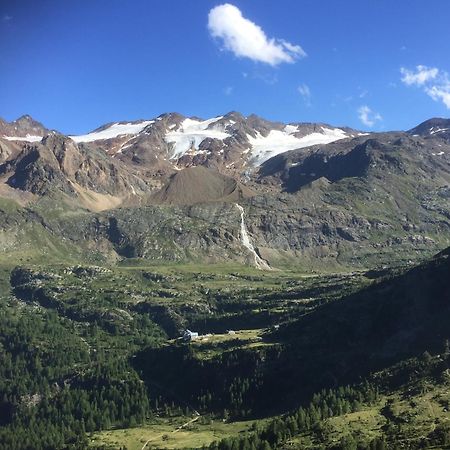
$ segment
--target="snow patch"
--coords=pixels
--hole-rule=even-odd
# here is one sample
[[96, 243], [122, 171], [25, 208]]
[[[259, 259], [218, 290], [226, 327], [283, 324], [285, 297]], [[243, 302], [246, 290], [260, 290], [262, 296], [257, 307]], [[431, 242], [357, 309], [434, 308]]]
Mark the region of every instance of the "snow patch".
[[285, 126], [284, 131], [288, 134], [293, 134], [299, 131], [297, 126], [289, 124]]
[[2, 138], [3, 138], [10, 141], [19, 141], [34, 142], [38, 142], [42, 140], [43, 138], [44, 137], [40, 136], [29, 135], [28, 134], [24, 137], [6, 136], [2, 136]]
[[115, 138], [122, 135], [126, 135], [137, 134], [141, 132], [144, 128], [151, 124], [155, 122], [153, 119], [149, 121], [143, 121], [138, 123], [134, 122], [126, 123], [115, 123], [103, 130], [96, 132], [89, 133], [85, 135], [69, 136], [71, 139], [78, 143], [81, 142], [92, 142], [98, 140], [105, 140]]
[[138, 138], [136, 137], [138, 136], [134, 136], [132, 137], [126, 141], [120, 146], [119, 150], [117, 150], [116, 154], [122, 153], [123, 150], [132, 146], [133, 144], [134, 143], [129, 143], [132, 141]]
[[192, 149], [197, 150], [202, 141], [207, 138], [211, 138], [223, 140], [230, 136], [230, 135], [223, 130], [223, 124], [215, 127], [211, 125], [223, 118], [222, 116], [214, 118], [203, 121], [186, 118], [180, 125], [178, 129], [168, 132], [165, 137], [166, 142], [173, 144], [173, 149], [171, 159], [178, 159]]
[[273, 130], [265, 137], [258, 132], [256, 137], [247, 136], [252, 148], [252, 154], [251, 161], [253, 165], [260, 165], [274, 156], [287, 151], [319, 144], [326, 144], [349, 137], [342, 129], [333, 129], [322, 127], [322, 133], [316, 132], [299, 138], [287, 133], [285, 126], [285, 131]]
[[436, 134], [436, 133], [448, 131], [450, 128], [438, 128], [436, 129], [432, 131], [431, 130], [430, 128], [430, 135]]

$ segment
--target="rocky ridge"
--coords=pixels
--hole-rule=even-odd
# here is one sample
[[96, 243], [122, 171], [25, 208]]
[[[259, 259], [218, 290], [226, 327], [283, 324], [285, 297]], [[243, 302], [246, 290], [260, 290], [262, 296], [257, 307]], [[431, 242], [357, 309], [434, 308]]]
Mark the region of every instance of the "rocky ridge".
[[[81, 142], [53, 133], [38, 143], [3, 141], [14, 148], [0, 167], [0, 177], [4, 184], [0, 191], [0, 220], [6, 253], [23, 254], [23, 234], [32, 225], [39, 228], [41, 242], [30, 242], [26, 251], [41, 254], [48, 246], [48, 240], [57, 240], [67, 252], [89, 259], [112, 260], [134, 258], [177, 261], [237, 261], [255, 264], [256, 256], [271, 266], [297, 264], [304, 267], [343, 266], [368, 267], [378, 262], [397, 260], [403, 262], [432, 254], [450, 244], [450, 149], [445, 130], [447, 122], [435, 119], [408, 132], [360, 133], [329, 143], [318, 144], [279, 153], [260, 164], [251, 165], [245, 142], [276, 131], [300, 139], [310, 136], [323, 126], [274, 124], [252, 116], [243, 119], [235, 112], [207, 124], [200, 120], [171, 114], [162, 116], [151, 124], [140, 122], [131, 125], [143, 128], [135, 137], [119, 135], [110, 139], [133, 140], [121, 152], [111, 153], [101, 141]], [[169, 155], [186, 143], [185, 132], [191, 122], [199, 138], [191, 141], [191, 149], [173, 159]], [[7, 198], [22, 204], [14, 195], [32, 195], [25, 210], [5, 202]], [[225, 163], [233, 152], [245, 161], [232, 172]], [[214, 133], [226, 133], [232, 135], [223, 139], [204, 137], [212, 125]], [[177, 146], [167, 141], [165, 131], [169, 126], [174, 130]], [[111, 124], [96, 133], [110, 132]], [[71, 209], [61, 205], [61, 194]], [[243, 240], [242, 217], [247, 236]]]

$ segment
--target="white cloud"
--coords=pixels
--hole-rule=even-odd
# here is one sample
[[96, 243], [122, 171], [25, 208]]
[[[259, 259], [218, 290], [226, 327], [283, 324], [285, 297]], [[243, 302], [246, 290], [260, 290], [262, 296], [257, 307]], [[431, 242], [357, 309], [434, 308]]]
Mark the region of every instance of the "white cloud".
[[243, 57], [248, 58], [254, 61], [262, 62], [274, 66], [283, 63], [293, 63], [296, 59], [307, 56], [301, 47], [281, 39], [268, 38], [262, 28], [244, 17], [239, 9], [235, 6], [227, 3], [215, 7], [210, 10], [208, 17], [208, 28], [211, 35], [215, 38], [221, 39], [225, 49], [232, 52], [238, 57]]
[[309, 106], [311, 105], [311, 92], [309, 86], [303, 83], [302, 84], [298, 86], [297, 90], [298, 92], [302, 97], [306, 105]]
[[426, 88], [425, 91], [434, 101], [442, 101], [446, 107], [446, 108], [450, 109], [450, 82], [448, 79], [446, 82], [440, 85], [434, 85]]
[[369, 127], [371, 127], [375, 125], [375, 123], [382, 120], [382, 116], [380, 114], [373, 111], [366, 105], [364, 105], [358, 108], [358, 116], [361, 122], [365, 125]]
[[421, 86], [429, 81], [434, 79], [438, 76], [439, 70], [434, 67], [429, 67], [422, 65], [417, 65], [415, 72], [402, 67], [400, 71], [402, 75], [401, 81], [409, 86], [412, 85]]
[[13, 17], [7, 14], [6, 14], [2, 16], [2, 21], [4, 22], [8, 22], [12, 20], [13, 18]]
[[228, 86], [226, 87], [225, 87], [223, 91], [225, 95], [229, 96], [230, 95], [233, 93], [233, 88], [232, 86]]
[[402, 75], [401, 81], [408, 86], [415, 86], [422, 87], [425, 93], [435, 101], [442, 101], [447, 108], [450, 109], [450, 78], [448, 73], [435, 67], [431, 68], [422, 65], [418, 65], [415, 72], [402, 67], [400, 71]]

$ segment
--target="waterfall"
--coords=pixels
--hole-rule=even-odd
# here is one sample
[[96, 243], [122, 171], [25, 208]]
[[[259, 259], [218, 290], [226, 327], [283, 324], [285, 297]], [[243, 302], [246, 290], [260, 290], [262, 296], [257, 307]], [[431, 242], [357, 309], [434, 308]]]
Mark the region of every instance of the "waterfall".
[[236, 203], [236, 205], [240, 212], [241, 221], [240, 228], [240, 236], [242, 244], [253, 254], [254, 260], [255, 265], [258, 269], [271, 270], [269, 264], [258, 255], [250, 239], [247, 228], [245, 222], [244, 212], [244, 208], [240, 205]]

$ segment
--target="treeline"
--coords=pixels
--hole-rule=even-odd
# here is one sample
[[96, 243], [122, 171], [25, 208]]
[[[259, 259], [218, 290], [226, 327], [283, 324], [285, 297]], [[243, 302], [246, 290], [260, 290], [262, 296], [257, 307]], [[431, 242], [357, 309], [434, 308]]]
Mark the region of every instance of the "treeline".
[[0, 447], [7, 449], [31, 448], [35, 449], [46, 448], [62, 448], [66, 444], [79, 445], [83, 446], [86, 441], [86, 432], [110, 428], [111, 426], [130, 427], [143, 422], [150, 414], [148, 395], [144, 386], [134, 373], [127, 374], [128, 369], [121, 362], [115, 363], [111, 362], [104, 365], [97, 370], [79, 380], [74, 380], [71, 384], [40, 399], [38, 404], [34, 406], [24, 404], [17, 407], [10, 424], [0, 429]]
[[125, 336], [139, 346], [151, 346], [154, 341], [166, 337], [161, 328], [157, 325], [145, 314], [137, 314], [129, 308], [129, 304], [121, 293], [115, 295], [113, 291], [105, 290], [93, 291], [84, 286], [61, 293], [63, 289], [59, 286], [50, 283], [43, 285], [32, 282], [20, 284], [22, 269], [16, 268], [10, 279], [16, 283], [13, 288], [14, 295], [27, 303], [36, 302], [49, 311], [53, 311], [60, 317], [66, 318], [72, 321], [93, 324], [109, 334], [119, 336]]
[[[359, 411], [363, 405], [375, 404], [379, 399], [378, 389], [367, 382], [359, 386], [355, 387], [347, 386], [334, 390], [330, 389], [322, 391], [314, 395], [310, 404], [306, 407], [301, 407], [293, 412], [282, 417], [274, 420], [264, 427], [259, 428], [256, 424], [252, 433], [243, 437], [227, 438], [218, 442], [213, 442], [203, 450], [269, 450], [279, 448], [291, 438], [302, 433], [313, 432], [319, 441], [324, 437], [323, 421], [331, 417], [338, 416], [352, 412]], [[335, 450], [356, 450], [357, 446], [362, 449], [376, 450], [385, 448], [384, 440], [378, 440], [365, 444], [357, 442], [349, 435], [337, 446]]]
[[113, 426], [128, 427], [141, 423], [151, 414], [148, 389], [131, 366], [122, 347], [126, 342], [121, 343], [116, 351], [113, 345], [119, 339], [113, 335], [109, 337], [92, 324], [85, 324], [82, 331], [72, 321], [60, 317], [53, 311], [31, 310], [27, 307], [9, 307], [3, 304], [0, 309], [0, 449], [10, 450], [14, 449], [87, 448], [87, 432], [109, 428]]

